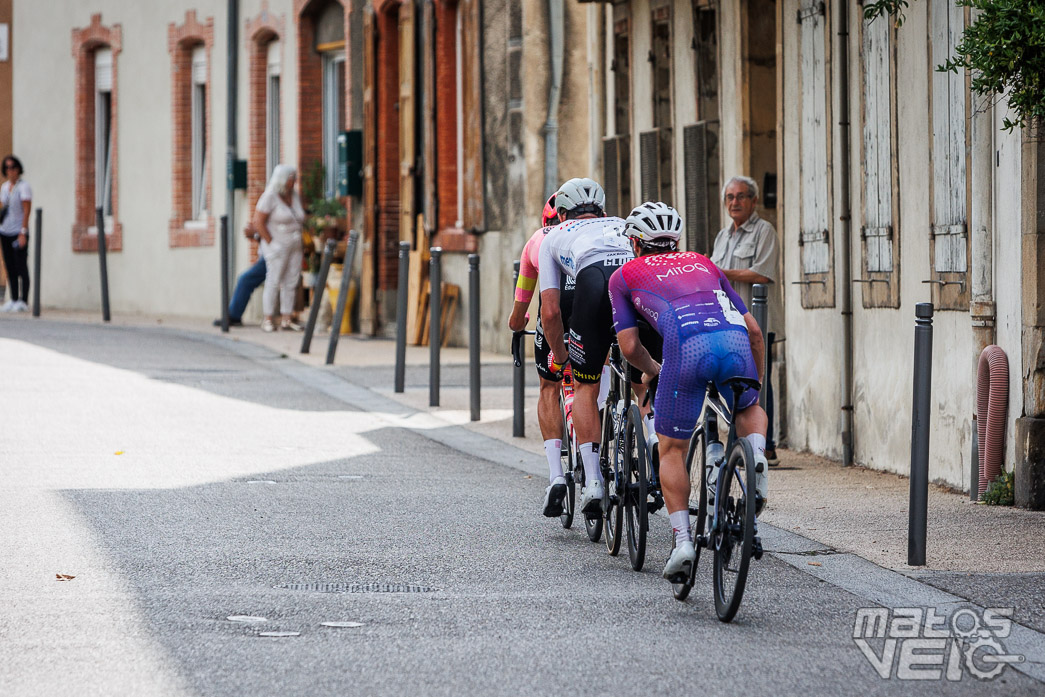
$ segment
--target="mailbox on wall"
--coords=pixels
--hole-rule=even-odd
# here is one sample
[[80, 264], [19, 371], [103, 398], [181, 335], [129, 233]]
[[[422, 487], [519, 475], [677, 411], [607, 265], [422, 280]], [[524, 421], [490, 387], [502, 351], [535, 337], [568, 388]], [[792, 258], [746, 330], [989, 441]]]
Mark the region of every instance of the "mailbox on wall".
[[338, 196], [362, 196], [362, 134], [361, 130], [342, 131], [337, 137], [338, 149], [338, 173], [337, 192]]

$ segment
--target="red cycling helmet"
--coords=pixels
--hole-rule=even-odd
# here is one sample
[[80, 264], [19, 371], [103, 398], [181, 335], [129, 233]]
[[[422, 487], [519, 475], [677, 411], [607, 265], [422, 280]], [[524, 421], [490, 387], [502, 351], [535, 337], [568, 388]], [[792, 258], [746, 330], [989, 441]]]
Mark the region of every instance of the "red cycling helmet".
[[555, 198], [555, 193], [553, 193], [547, 201], [542, 214], [542, 225], [546, 227], [560, 223], [559, 222], [558, 214], [554, 206]]

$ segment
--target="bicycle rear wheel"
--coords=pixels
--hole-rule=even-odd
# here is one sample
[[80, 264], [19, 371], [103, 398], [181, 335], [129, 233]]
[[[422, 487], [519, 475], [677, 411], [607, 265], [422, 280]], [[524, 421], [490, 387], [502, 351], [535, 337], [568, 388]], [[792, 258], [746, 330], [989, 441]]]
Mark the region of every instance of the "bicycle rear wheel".
[[723, 622], [730, 622], [738, 610], [744, 593], [749, 564], [753, 547], [755, 520], [755, 468], [753, 448], [746, 439], [740, 438], [734, 446], [721, 470], [715, 499], [717, 525], [712, 535], [712, 546], [714, 553], [713, 583], [717, 616]]
[[675, 599], [681, 601], [686, 600], [694, 584], [702, 546], [707, 508], [706, 461], [706, 437], [702, 428], [698, 428], [691, 439], [685, 462], [686, 469], [690, 476], [692, 493], [692, 483], [695, 470], [696, 474], [698, 490], [698, 505], [696, 511], [690, 508], [691, 517], [695, 513], [696, 519], [691, 522], [691, 535], [693, 540], [696, 556], [692, 565], [690, 574], [686, 582], [672, 585]]
[[562, 417], [563, 431], [560, 454], [562, 470], [567, 483], [567, 491], [563, 501], [563, 512], [560, 516], [560, 521], [564, 529], [571, 529], [574, 518], [576, 488], [573, 475], [574, 463], [577, 453], [574, 452], [566, 419], [565, 409], [560, 399], [560, 404]]
[[639, 408], [633, 403], [626, 414], [623, 500], [630, 561], [634, 571], [640, 571], [644, 564], [648, 526], [648, 492], [647, 488], [649, 461]]

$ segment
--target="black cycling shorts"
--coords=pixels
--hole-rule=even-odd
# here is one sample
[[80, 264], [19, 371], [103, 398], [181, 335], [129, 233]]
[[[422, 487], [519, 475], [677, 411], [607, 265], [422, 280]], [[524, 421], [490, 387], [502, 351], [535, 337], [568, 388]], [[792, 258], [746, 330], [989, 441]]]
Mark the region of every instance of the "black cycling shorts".
[[607, 260], [594, 263], [581, 269], [577, 277], [573, 306], [574, 310], [569, 333], [569, 353], [573, 377], [577, 381], [590, 384], [599, 382], [610, 347], [615, 337], [611, 304], [608, 289], [609, 278], [620, 266], [619, 260]]
[[[534, 353], [537, 372], [540, 377], [546, 380], [558, 382], [561, 378], [552, 373], [548, 367], [548, 361], [550, 353], [550, 347], [543, 330], [541, 316], [541, 303], [539, 298], [537, 320], [534, 338]], [[560, 282], [560, 309], [564, 330], [564, 336], [568, 337], [570, 320], [574, 299], [575, 283], [574, 279], [563, 273]]]
[[[646, 349], [652, 358], [660, 364], [663, 360], [662, 356], [663, 352], [663, 339], [659, 333], [647, 322], [643, 319], [639, 318], [637, 324], [640, 342]], [[641, 383], [643, 372], [629, 364], [629, 376], [632, 383]]]

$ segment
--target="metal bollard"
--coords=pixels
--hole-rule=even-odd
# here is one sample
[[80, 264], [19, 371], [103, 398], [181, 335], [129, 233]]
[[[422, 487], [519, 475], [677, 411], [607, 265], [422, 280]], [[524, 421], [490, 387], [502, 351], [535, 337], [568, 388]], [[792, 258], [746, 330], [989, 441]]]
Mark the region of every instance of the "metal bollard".
[[916, 308], [916, 318], [914, 360], [914, 372], [910, 482], [908, 553], [908, 565], [921, 566], [926, 564], [926, 548], [930, 409], [932, 354], [932, 325], [933, 303], [917, 303]]
[[331, 326], [331, 332], [326, 359], [326, 365], [333, 365], [340, 333], [342, 321], [347, 301], [350, 279], [360, 232], [352, 229], [349, 233], [337, 304]]
[[[771, 360], [768, 347], [767, 332], [768, 290], [765, 285], [756, 283], [752, 287], [752, 303], [751, 312], [763, 334], [765, 351], [765, 361], [767, 365]], [[759, 404], [765, 409], [767, 397], [766, 385], [768, 384], [767, 374], [768, 374], [767, 366], [763, 366], [763, 376], [762, 387], [759, 398]]]
[[479, 268], [480, 258], [478, 254], [470, 254], [468, 258], [469, 264], [469, 373], [471, 421], [480, 421], [480, 383], [481, 379], [480, 336], [480, 285]]
[[429, 405], [433, 407], [439, 406], [440, 388], [441, 312], [441, 257], [442, 251], [440, 247], [431, 247], [430, 252], [430, 316], [429, 331], [430, 353], [430, 396]]
[[103, 209], [99, 206], [96, 210], [96, 218], [98, 246], [102, 300], [102, 309], [103, 319], [106, 323], [111, 321], [108, 286], [107, 263], [107, 248]]
[[37, 208], [35, 222], [35, 240], [34, 263], [33, 286], [32, 317], [40, 317], [40, 293], [42, 237], [42, 209]]
[[409, 269], [409, 256], [411, 249], [411, 242], [400, 241], [397, 298], [395, 371], [394, 378], [394, 392], [403, 393], [405, 389], [405, 374], [406, 342], [408, 303]]
[[310, 310], [304, 334], [300, 353], [307, 355], [310, 351], [310, 347], [324, 292], [329, 271], [337, 241], [333, 239], [328, 239], [325, 244], [319, 274], [314, 283]]
[[229, 241], [228, 216], [223, 214], [220, 218], [220, 255], [221, 271], [220, 276], [221, 294], [221, 329], [222, 333], [228, 333], [230, 321], [228, 308], [229, 304]]
[[[525, 436], [525, 365], [513, 366], [513, 437], [521, 438]], [[520, 262], [516, 259], [514, 266], [513, 288], [517, 286], [520, 269]]]
[[764, 408], [767, 414], [767, 449], [775, 451], [774, 428], [774, 419], [775, 413], [774, 394], [772, 384], [772, 348], [775, 341], [775, 332], [767, 332], [766, 361], [766, 367], [764, 385], [765, 403]]

